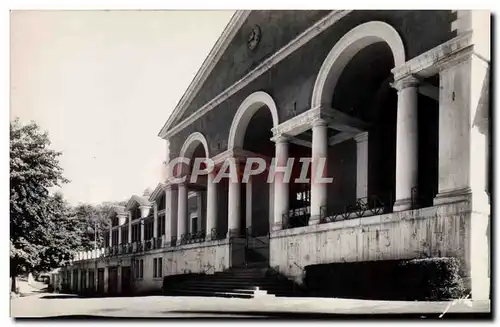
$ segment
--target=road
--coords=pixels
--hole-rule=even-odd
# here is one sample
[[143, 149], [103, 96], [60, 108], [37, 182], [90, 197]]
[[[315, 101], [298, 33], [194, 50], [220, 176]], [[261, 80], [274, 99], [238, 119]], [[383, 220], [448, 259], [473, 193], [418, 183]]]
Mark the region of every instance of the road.
[[203, 317], [231, 317], [277, 317], [328, 318], [328, 315], [337, 315], [396, 314], [406, 313], [416, 317], [438, 317], [445, 311], [445, 318], [458, 313], [490, 313], [490, 302], [472, 302], [468, 300], [457, 301], [453, 306], [451, 302], [414, 302], [392, 301], [373, 301], [342, 299], [303, 298], [278, 298], [267, 296], [249, 299], [150, 296], [144, 297], [80, 298], [69, 295], [47, 294], [36, 294], [30, 296], [11, 299], [11, 317], [53, 317], [70, 316], [159, 318], [182, 317], [194, 318]]

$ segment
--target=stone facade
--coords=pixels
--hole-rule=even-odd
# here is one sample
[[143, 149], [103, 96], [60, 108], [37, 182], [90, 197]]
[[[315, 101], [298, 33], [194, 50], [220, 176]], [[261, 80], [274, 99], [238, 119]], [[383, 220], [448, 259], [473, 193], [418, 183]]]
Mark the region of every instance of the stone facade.
[[[72, 267], [84, 267], [89, 261], [105, 268], [105, 280], [109, 279], [111, 261], [116, 260], [122, 265], [136, 266], [129, 258], [138, 261], [145, 276], [131, 280], [135, 292], [157, 291], [162, 282], [154, 267], [162, 257], [161, 276], [220, 271], [248, 262], [252, 250], [276, 270], [301, 283], [305, 266], [327, 263], [452, 256], [462, 262], [462, 276], [468, 283], [473, 299], [484, 299], [489, 297], [489, 169], [490, 158], [489, 107], [490, 13], [485, 11], [257, 11], [237, 13], [159, 134], [167, 143], [166, 163], [177, 157], [212, 159], [220, 170], [230, 158], [239, 163], [229, 168], [236, 174], [253, 155], [275, 160], [273, 169], [285, 168], [289, 158], [310, 158], [312, 165], [307, 177], [332, 178], [330, 183], [286, 181], [282, 171], [271, 184], [257, 174], [248, 181], [223, 179], [218, 183], [215, 171], [194, 182], [173, 182], [172, 177], [190, 176], [194, 167], [186, 167], [175, 176], [167, 174], [145, 203], [140, 203], [141, 215], [135, 222], [131, 219], [137, 197], [127, 205], [129, 227], [141, 221], [140, 239], [128, 250], [126, 246], [76, 261]], [[158, 227], [158, 199], [165, 202], [163, 231], [155, 227], [151, 240], [143, 237], [148, 218]], [[291, 166], [293, 177], [299, 177], [298, 165]], [[317, 163], [324, 159], [326, 169], [318, 168]], [[197, 228], [193, 229], [192, 218], [197, 217]]]

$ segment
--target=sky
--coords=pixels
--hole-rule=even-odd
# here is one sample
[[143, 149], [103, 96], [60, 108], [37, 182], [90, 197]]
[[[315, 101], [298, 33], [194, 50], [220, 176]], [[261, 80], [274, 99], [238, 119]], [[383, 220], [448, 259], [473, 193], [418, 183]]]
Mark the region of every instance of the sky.
[[166, 143], [157, 135], [189, 85], [234, 12], [230, 11], [12, 11], [11, 16], [10, 119], [17, 117], [23, 122], [35, 121], [49, 133], [53, 149], [64, 152], [59, 161], [70, 183], [60, 189], [70, 204], [128, 200], [132, 194], [141, 195], [146, 188], [154, 188], [161, 179], [161, 164], [165, 160]]

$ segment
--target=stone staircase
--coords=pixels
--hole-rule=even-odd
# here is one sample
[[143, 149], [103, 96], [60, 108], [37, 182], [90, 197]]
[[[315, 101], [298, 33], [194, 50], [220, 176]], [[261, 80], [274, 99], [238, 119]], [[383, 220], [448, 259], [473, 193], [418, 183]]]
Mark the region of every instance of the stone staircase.
[[170, 283], [164, 287], [164, 294], [170, 296], [189, 296], [212, 297], [247, 298], [252, 298], [263, 293], [259, 291], [266, 291], [268, 295], [273, 295], [279, 297], [292, 297], [305, 296], [305, 292], [300, 286], [268, 267], [267, 262], [252, 262], [244, 266], [231, 268], [227, 271], [210, 274], [193, 275], [185, 278], [180, 282]]

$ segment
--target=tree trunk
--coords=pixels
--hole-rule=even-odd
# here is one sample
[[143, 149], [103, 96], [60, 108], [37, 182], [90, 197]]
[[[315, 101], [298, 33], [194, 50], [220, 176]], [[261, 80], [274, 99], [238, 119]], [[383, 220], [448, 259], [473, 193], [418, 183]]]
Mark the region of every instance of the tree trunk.
[[11, 276], [11, 292], [14, 292], [15, 294], [17, 286], [16, 282], [16, 278], [15, 269], [11, 269], [10, 278]]

